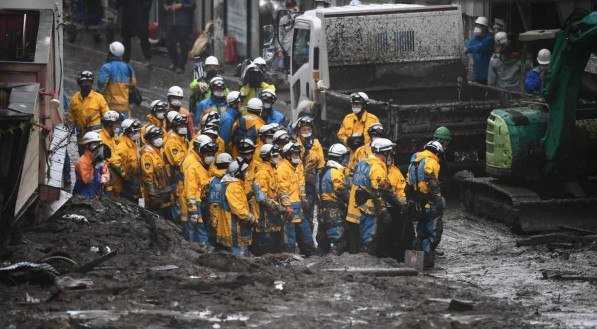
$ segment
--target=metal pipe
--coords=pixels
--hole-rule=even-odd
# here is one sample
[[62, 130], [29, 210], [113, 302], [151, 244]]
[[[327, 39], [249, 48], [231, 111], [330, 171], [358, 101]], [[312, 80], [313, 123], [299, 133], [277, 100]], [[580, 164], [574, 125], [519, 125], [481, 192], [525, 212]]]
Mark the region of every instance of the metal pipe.
[[23, 26], [22, 37], [22, 56], [25, 57], [26, 45], [26, 30], [27, 14], [24, 14]]

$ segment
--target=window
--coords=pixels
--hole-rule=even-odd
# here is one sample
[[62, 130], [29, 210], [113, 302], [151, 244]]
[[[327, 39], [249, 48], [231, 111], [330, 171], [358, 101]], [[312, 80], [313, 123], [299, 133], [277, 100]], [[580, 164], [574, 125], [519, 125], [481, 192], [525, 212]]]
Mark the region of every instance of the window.
[[302, 28], [295, 28], [294, 33], [293, 39], [292, 58], [292, 65], [291, 70], [293, 74], [302, 66], [309, 61], [309, 50], [310, 30]]

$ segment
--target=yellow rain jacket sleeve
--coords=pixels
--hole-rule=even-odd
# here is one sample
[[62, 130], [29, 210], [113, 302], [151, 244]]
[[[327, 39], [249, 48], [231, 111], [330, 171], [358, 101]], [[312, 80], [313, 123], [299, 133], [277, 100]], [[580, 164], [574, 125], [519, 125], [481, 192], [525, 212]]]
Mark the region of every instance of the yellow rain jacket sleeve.
[[393, 192], [401, 201], [405, 201], [406, 199], [405, 189], [406, 185], [406, 181], [403, 175], [400, 171], [395, 165], [391, 165], [388, 170], [388, 180], [390, 185]]

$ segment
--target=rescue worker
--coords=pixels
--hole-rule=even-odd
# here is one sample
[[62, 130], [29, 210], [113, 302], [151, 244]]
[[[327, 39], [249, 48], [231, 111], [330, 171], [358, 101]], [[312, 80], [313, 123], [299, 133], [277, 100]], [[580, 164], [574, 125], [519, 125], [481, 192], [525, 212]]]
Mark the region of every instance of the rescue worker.
[[218, 146], [218, 150], [216, 154], [216, 156], [224, 152], [226, 148], [225, 149], [225, 144], [223, 140], [219, 137], [218, 133], [217, 126], [208, 125], [203, 127], [201, 133], [210, 137]]
[[219, 130], [220, 123], [221, 121], [221, 117], [219, 113], [215, 111], [211, 112], [209, 112], [204, 115], [201, 119], [201, 127], [210, 126], [214, 126]]
[[259, 223], [250, 210], [246, 195], [244, 180], [245, 173], [249, 166], [242, 159], [238, 158], [230, 163], [226, 175], [221, 179], [222, 189], [221, 200], [222, 212], [222, 218], [218, 219], [218, 242], [225, 248], [234, 254], [239, 255], [249, 255], [248, 249], [252, 242], [252, 227]]
[[292, 210], [286, 211], [293, 214], [290, 221], [285, 228], [285, 239], [287, 252], [294, 253], [297, 242], [302, 252], [310, 256], [314, 251], [314, 245], [311, 231], [308, 220], [302, 209], [306, 209], [308, 202], [306, 198], [304, 182], [304, 173], [301, 161], [301, 148], [298, 143], [288, 142], [282, 150], [283, 158], [278, 165], [276, 172], [276, 177], [278, 186], [281, 192], [289, 197], [283, 199], [282, 204], [287, 208], [292, 206]]
[[176, 213], [177, 222], [182, 218], [187, 218], [187, 212], [186, 203], [184, 197], [184, 179], [182, 171], [182, 165], [185, 157], [188, 151], [188, 139], [187, 141], [188, 120], [185, 115], [178, 113], [169, 122], [169, 128], [164, 144], [163, 153], [168, 169], [170, 179], [169, 183], [172, 189], [175, 200], [175, 204], [173, 207]]
[[275, 132], [281, 129], [279, 125], [275, 123], [271, 124], [266, 124], [262, 126], [259, 130], [258, 134], [259, 138], [258, 140], [258, 144], [261, 145], [260, 148], [256, 148], [255, 153], [253, 157], [253, 161], [260, 163], [261, 162], [260, 151], [261, 146], [268, 144], [273, 144], [273, 136]]
[[258, 66], [254, 64], [251, 64], [246, 67], [243, 77], [242, 81], [243, 85], [240, 90], [240, 92], [246, 99], [250, 100], [254, 98], [259, 97], [260, 93], [264, 90], [270, 90], [271, 92], [275, 92], [275, 86], [269, 84], [264, 81], [264, 72], [261, 71]]
[[250, 139], [255, 144], [257, 143], [258, 131], [265, 123], [261, 116], [263, 108], [263, 104], [261, 100], [257, 98], [254, 98], [249, 100], [246, 106], [246, 111], [247, 113], [240, 117], [238, 121], [233, 125], [231, 139], [231, 146], [233, 158], [234, 157], [238, 156], [238, 150], [235, 149], [242, 139]]
[[492, 33], [488, 31], [489, 25], [488, 19], [484, 17], [478, 17], [475, 21], [473, 32], [473, 34], [467, 42], [465, 46], [465, 53], [473, 55], [473, 65], [472, 80], [478, 83], [487, 84], [487, 77], [490, 59], [493, 53], [494, 47], [494, 37]]
[[313, 119], [309, 116], [303, 116], [298, 119], [294, 126], [296, 127], [297, 135], [297, 142], [301, 147], [301, 161], [304, 169], [305, 183], [305, 190], [308, 204], [305, 210], [304, 208], [305, 215], [309, 222], [311, 229], [313, 229], [314, 210], [316, 201], [315, 180], [316, 173], [325, 166], [325, 161], [322, 147], [318, 139], [313, 137]]
[[379, 119], [373, 114], [367, 112], [367, 106], [369, 99], [365, 93], [361, 92], [351, 94], [351, 101], [352, 113], [346, 115], [338, 132], [337, 135], [341, 143], [348, 147], [351, 152], [351, 156], [359, 146], [370, 143], [370, 137], [366, 133], [371, 125], [375, 123], [379, 123]]
[[318, 225], [317, 240], [319, 249], [325, 253], [330, 252], [335, 254], [339, 254], [343, 252], [346, 246], [344, 231], [346, 212], [349, 196], [349, 189], [347, 185], [347, 178], [349, 174], [349, 169], [342, 164], [348, 161], [349, 151], [343, 144], [338, 143], [332, 145], [328, 151], [328, 160], [324, 168], [319, 171], [316, 177], [315, 187], [317, 195], [318, 215], [317, 213]]
[[221, 77], [215, 77], [210, 81], [209, 88], [211, 93], [210, 97], [200, 102], [197, 106], [195, 110], [195, 122], [194, 122], [196, 130], [199, 131], [201, 127], [200, 121], [203, 117], [205, 115], [210, 112], [217, 112], [221, 116], [227, 109], [226, 95], [225, 94], [226, 85], [224, 81]]
[[379, 138], [384, 138], [385, 136], [383, 125], [380, 123], [374, 123], [368, 128], [367, 133], [371, 139], [371, 142], [360, 147], [353, 153], [349, 160], [349, 166], [348, 164], [349, 169], [353, 170], [356, 163], [365, 158], [372, 153], [371, 148], [371, 144], [375, 140]]
[[525, 81], [526, 93], [534, 95], [541, 95], [546, 82], [547, 74], [551, 58], [551, 52], [547, 49], [542, 49], [538, 52], [537, 61], [539, 65], [528, 72], [526, 76]]
[[361, 246], [361, 252], [367, 252], [374, 255], [378, 253], [377, 246], [379, 238], [378, 221], [389, 222], [390, 220], [387, 210], [387, 206], [381, 192], [387, 181], [387, 165], [390, 161], [391, 155], [393, 150], [396, 145], [389, 140], [384, 138], [376, 139], [371, 145], [372, 154], [357, 163], [354, 170], [354, 176], [353, 183], [350, 194], [348, 210], [346, 221], [359, 225], [360, 241], [350, 241], [349, 243], [357, 244], [360, 242]]
[[186, 202], [186, 209], [188, 213], [188, 220], [182, 219], [183, 233], [186, 240], [192, 242], [197, 242], [203, 247], [209, 249], [213, 248], [208, 239], [206, 227], [202, 217], [200, 204], [202, 187], [210, 181], [209, 168], [214, 162], [218, 146], [207, 135], [198, 135], [193, 141], [193, 146], [186, 157], [183, 162], [182, 170], [184, 178], [184, 194]]
[[115, 153], [110, 162], [111, 169], [113, 170], [122, 182], [122, 186], [114, 186], [114, 193], [123, 197], [137, 204], [140, 196], [140, 175], [139, 154], [137, 145], [140, 139], [140, 133], [141, 125], [138, 120], [129, 119], [125, 119], [121, 125], [123, 133], [119, 139], [119, 143], [117, 144]]
[[124, 46], [118, 41], [110, 43], [107, 63], [102, 66], [99, 73], [97, 84], [98, 90], [104, 97], [110, 109], [119, 112], [126, 118], [130, 118], [129, 90], [136, 85], [136, 78], [134, 70], [130, 65], [122, 61], [122, 57], [124, 53]]
[[[102, 139], [102, 143], [106, 145], [110, 150], [110, 154], [115, 154], [117, 142], [116, 137], [116, 132], [120, 129], [121, 117], [117, 111], [108, 110], [102, 117], [102, 128], [98, 133]], [[110, 181], [106, 183], [105, 188], [106, 194], [111, 195], [113, 189], [113, 185], [121, 184], [117, 177], [114, 173], [110, 173]], [[108, 169], [110, 168], [109, 162], [111, 162], [110, 158], [105, 159]]]
[[195, 135], [195, 129], [193, 115], [186, 109], [182, 107], [182, 102], [184, 95], [183, 89], [178, 86], [173, 86], [168, 89], [167, 96], [167, 100], [169, 105], [168, 112], [175, 111], [180, 113], [186, 115], [188, 122], [188, 126], [187, 139], [192, 140]]
[[146, 144], [144, 138], [146, 127], [150, 125], [154, 125], [161, 128], [165, 132], [167, 129], [166, 113], [168, 108], [168, 104], [161, 100], [154, 100], [150, 105], [150, 113], [146, 117], [147, 122], [143, 125], [141, 130], [142, 144]]
[[434, 252], [440, 242], [441, 232], [443, 228], [439, 221], [443, 214], [444, 204], [442, 197], [439, 181], [440, 166], [439, 162], [439, 158], [444, 149], [438, 141], [431, 141], [425, 145], [423, 151], [414, 154], [411, 159], [407, 174], [408, 192], [409, 199], [414, 203], [418, 212], [416, 231], [417, 236], [413, 243], [413, 248], [425, 252], [424, 267], [429, 268], [434, 267]]
[[78, 129], [77, 137], [78, 143], [78, 152], [81, 157], [86, 148], [82, 142], [82, 138], [87, 132], [94, 131], [98, 132], [101, 128], [101, 118], [109, 109], [107, 102], [102, 95], [92, 90], [94, 76], [92, 72], [88, 71], [82, 71], [77, 77], [77, 81], [80, 91], [74, 94], [71, 98], [69, 106], [69, 112], [68, 116], [70, 121], [74, 123]]
[[219, 134], [222, 139], [228, 146], [231, 138], [232, 128], [241, 116], [242, 114], [242, 109], [241, 104], [242, 102], [239, 91], [232, 91], [226, 96], [226, 100], [228, 108], [225, 113], [221, 115], [220, 120], [219, 130]]
[[281, 125], [285, 125], [287, 124], [285, 116], [274, 108], [273, 106], [277, 99], [275, 92], [265, 89], [260, 93], [259, 98], [263, 104], [263, 112], [262, 117], [266, 124], [276, 123]]
[[331, 5], [331, 1], [329, 0], [315, 0], [316, 9], [325, 8], [329, 8]]
[[283, 130], [277, 130], [272, 137], [272, 140], [273, 144], [281, 150], [285, 147], [284, 146], [290, 142], [290, 136], [287, 131]]
[[405, 191], [406, 181], [403, 175], [394, 163], [394, 154], [392, 153], [389, 158], [388, 167], [388, 179], [387, 183], [382, 190], [382, 195], [388, 206], [388, 213], [391, 219], [391, 223], [381, 223], [380, 250], [380, 255], [386, 257], [390, 257], [404, 262], [404, 252], [411, 249], [412, 244], [411, 242], [415, 236], [411, 218], [401, 214], [406, 210], [407, 201]]
[[223, 216], [221, 203], [222, 199], [221, 193], [222, 189], [221, 179], [226, 173], [228, 166], [233, 160], [232, 156], [227, 153], [221, 153], [216, 156], [214, 165], [210, 167], [210, 182], [202, 187], [202, 210], [201, 210], [204, 220], [207, 221], [206, 228], [208, 235], [208, 239], [213, 246], [218, 246], [218, 222]]
[[276, 168], [281, 159], [280, 150], [271, 144], [265, 144], [260, 148], [259, 153], [260, 161], [255, 174], [255, 179], [252, 184], [252, 188], [258, 205], [258, 215], [259, 223], [255, 227], [255, 231], [253, 245], [253, 254], [259, 256], [268, 253], [278, 253], [283, 252], [284, 238], [282, 233], [282, 229], [285, 224], [284, 219], [282, 216], [286, 214], [286, 208], [279, 203], [280, 196], [275, 175]]
[[[209, 88], [209, 82], [214, 78], [219, 76], [219, 63], [218, 59], [214, 56], [208, 56], [203, 64], [204, 76], [200, 77], [196, 76], [189, 86], [191, 93], [189, 104], [189, 108], [195, 109], [198, 104], [205, 99], [209, 98], [211, 95]], [[226, 89], [224, 94], [228, 94], [228, 90]]]
[[512, 45], [505, 32], [497, 32], [494, 38], [495, 42], [494, 45], [495, 51], [490, 60], [488, 74], [488, 86], [494, 87], [508, 91], [519, 92], [520, 90], [520, 54], [514, 51]]
[[175, 223], [178, 223], [178, 215], [174, 205], [174, 198], [173, 189], [170, 183], [170, 175], [162, 152], [163, 142], [163, 132], [161, 128], [157, 126], [151, 125], [146, 128], [144, 139], [148, 142], [141, 148], [141, 174], [143, 185], [143, 194], [145, 202], [145, 208], [154, 212], [166, 219]]
[[109, 148], [102, 142], [101, 138], [97, 132], [89, 132], [84, 135], [82, 142], [85, 148], [83, 155], [77, 161], [75, 165], [75, 172], [76, 180], [73, 189], [73, 194], [77, 194], [88, 197], [95, 196], [104, 196], [104, 186], [109, 182], [110, 178], [109, 172], [104, 160], [110, 156]]

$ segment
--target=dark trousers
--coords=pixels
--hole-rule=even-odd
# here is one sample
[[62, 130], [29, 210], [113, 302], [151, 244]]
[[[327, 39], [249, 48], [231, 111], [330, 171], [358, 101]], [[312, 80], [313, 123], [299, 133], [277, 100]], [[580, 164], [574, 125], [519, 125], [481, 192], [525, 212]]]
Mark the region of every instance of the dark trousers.
[[[141, 48], [145, 60], [150, 60], [152, 56], [151, 52], [151, 48], [148, 37], [147, 36], [141, 37], [143, 36], [139, 37]], [[123, 40], [122, 42], [125, 48], [125, 51], [123, 57], [123, 61], [128, 62], [130, 61], [132, 52], [131, 49], [131, 41], [132, 37], [124, 37], [123, 35]]]
[[[167, 35], [167, 46], [169, 55], [173, 65], [177, 68], [184, 70], [189, 50], [189, 35], [191, 31], [191, 26], [168, 26]], [[179, 44], [180, 50], [177, 47]]]

